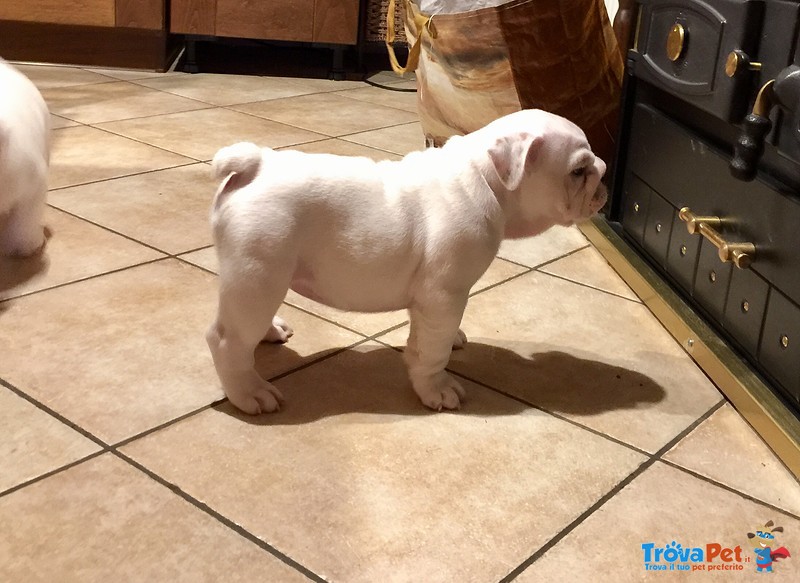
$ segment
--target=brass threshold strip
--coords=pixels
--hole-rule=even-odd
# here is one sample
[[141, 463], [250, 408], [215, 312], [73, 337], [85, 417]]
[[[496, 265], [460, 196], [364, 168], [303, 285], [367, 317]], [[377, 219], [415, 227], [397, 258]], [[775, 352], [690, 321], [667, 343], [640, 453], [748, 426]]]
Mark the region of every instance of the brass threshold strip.
[[796, 477], [800, 480], [800, 421], [757, 375], [744, 360], [733, 351], [694, 311], [609, 225], [603, 217], [595, 217], [580, 226], [582, 232], [640, 298], [662, 324], [717, 386], [731, 403]]

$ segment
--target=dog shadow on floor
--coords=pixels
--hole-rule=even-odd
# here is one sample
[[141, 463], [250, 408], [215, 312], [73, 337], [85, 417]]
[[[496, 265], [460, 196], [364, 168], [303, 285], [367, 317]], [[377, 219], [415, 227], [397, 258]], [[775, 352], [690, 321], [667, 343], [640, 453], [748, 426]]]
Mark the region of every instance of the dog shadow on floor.
[[[0, 302], [12, 295], [12, 292], [27, 282], [37, 277], [46, 273], [49, 268], [49, 259], [47, 255], [46, 244], [45, 247], [39, 252], [30, 257], [23, 258], [13, 257], [5, 257], [0, 255]], [[45, 236], [49, 239], [51, 235], [48, 229]]]
[[[535, 352], [519, 345], [513, 350], [483, 343], [479, 340], [469, 342], [464, 350], [454, 351], [449, 367], [468, 392], [457, 414], [486, 417], [518, 414], [535, 406], [550, 412], [567, 415], [592, 415], [614, 410], [632, 409], [657, 403], [667, 395], [664, 388], [648, 376], [628, 369], [554, 350]], [[435, 414], [420, 403], [411, 387], [401, 353], [391, 348], [369, 344], [351, 348], [280, 378], [274, 382], [286, 399], [279, 413], [254, 416], [242, 415], [228, 402], [219, 405], [217, 409], [253, 424], [264, 425], [302, 424], [344, 414], [355, 414], [372, 422], [389, 421], [396, 416], [414, 416]], [[256, 367], [266, 379], [266, 367], [279, 351], [291, 351], [291, 341], [284, 346], [262, 345], [256, 352]], [[318, 358], [333, 351], [312, 355]], [[474, 379], [492, 389], [468, 380]]]

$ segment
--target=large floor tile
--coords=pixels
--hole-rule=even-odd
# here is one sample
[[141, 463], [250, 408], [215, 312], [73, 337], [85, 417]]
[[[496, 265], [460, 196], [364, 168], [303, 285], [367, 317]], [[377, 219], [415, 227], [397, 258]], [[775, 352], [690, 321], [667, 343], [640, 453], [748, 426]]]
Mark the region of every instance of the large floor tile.
[[501, 245], [498, 256], [530, 267], [534, 267], [586, 246], [590, 244], [576, 227], [567, 227], [555, 226], [539, 235], [531, 238], [508, 240], [504, 240]]
[[53, 132], [53, 151], [51, 157], [49, 184], [51, 189], [81, 184], [186, 164], [194, 160], [94, 128], [81, 126], [57, 130]]
[[283, 149], [292, 149], [309, 153], [319, 153], [340, 155], [347, 156], [358, 156], [371, 158], [376, 161], [387, 160], [398, 160], [403, 157], [400, 155], [337, 138], [331, 138], [318, 141], [306, 143], [294, 146], [289, 146]]
[[417, 121], [417, 115], [413, 113], [355, 100], [329, 93], [323, 93], [235, 106], [234, 109], [308, 130], [326, 134], [333, 137]]
[[413, 123], [373, 130], [366, 132], [349, 135], [345, 138], [346, 140], [395, 153], [399, 155], [405, 155], [411, 152], [425, 149], [425, 139], [420, 122]]
[[212, 409], [125, 446], [124, 452], [321, 576], [333, 581], [496, 581], [587, 508], [643, 461], [642, 455], [480, 387], [472, 386], [473, 400], [460, 412], [438, 414], [424, 410], [408, 386], [400, 355], [391, 349], [362, 346], [283, 378], [277, 383], [288, 400], [280, 413], [247, 419], [232, 413], [229, 404]]
[[[632, 482], [513, 581], [521, 583], [592, 581], [610, 581], [621, 583], [646, 580], [683, 581], [711, 580], [720, 581], [758, 581], [762, 576], [771, 581], [792, 581], [797, 580], [796, 549], [800, 548], [800, 520], [777, 513], [766, 507], [662, 464], [657, 463]], [[652, 543], [663, 550], [667, 545], [683, 548], [701, 548], [705, 560], [707, 545], [715, 544], [732, 549], [740, 547], [740, 562], [731, 551], [731, 562], [725, 563], [718, 557], [710, 562], [698, 562], [703, 571], [679, 571], [676, 563], [675, 571], [666, 572], [646, 572], [643, 545]], [[792, 553], [792, 558], [776, 562], [772, 574], [757, 573], [754, 553], [746, 533], [762, 529], [769, 519], [784, 527], [784, 533], [777, 533], [775, 549], [783, 545]], [[738, 570], [710, 570], [721, 565], [727, 565]], [[670, 563], [663, 560], [660, 564], [670, 569]]]
[[599, 289], [607, 291], [632, 300], [639, 301], [638, 297], [613, 269], [599, 252], [593, 247], [589, 247], [553, 262], [541, 268], [542, 271]]
[[800, 484], [737, 412], [731, 406], [726, 404], [666, 454], [664, 458], [750, 495], [796, 514], [800, 514]]
[[236, 75], [201, 74], [160, 77], [137, 81], [137, 84], [218, 106], [223, 106], [297, 96], [315, 92], [312, 88], [295, 83], [291, 79], [279, 77], [268, 77]]
[[12, 65], [29, 78], [37, 87], [41, 91], [56, 88], [110, 82], [114, 80], [109, 77], [75, 67], [44, 65], [20, 64]]
[[209, 211], [216, 186], [211, 177], [210, 166], [200, 163], [186, 166], [58, 190], [50, 194], [49, 201], [52, 205], [105, 226], [171, 254], [183, 252], [211, 244], [211, 229], [209, 223]]
[[68, 464], [99, 450], [99, 446], [50, 415], [4, 387], [0, 386], [0, 468], [0, 492]]
[[[643, 305], [534, 271], [471, 298], [462, 321], [462, 328], [470, 340], [464, 349], [453, 352], [449, 366], [454, 370], [650, 452], [655, 452], [721, 400], [720, 393]], [[408, 333], [407, 328], [400, 328], [384, 339], [394, 345], [402, 345]]]
[[200, 160], [210, 160], [220, 148], [242, 141], [250, 141], [260, 145], [274, 148], [322, 139], [322, 135], [249, 115], [220, 108], [135, 119], [100, 125], [108, 131], [125, 136]]
[[113, 82], [54, 88], [42, 92], [52, 113], [86, 124], [92, 124], [110, 121], [199, 109], [209, 105], [123, 81], [111, 81]]
[[7, 381], [107, 442], [116, 442], [223, 397], [203, 335], [214, 314], [216, 302], [216, 277], [176, 260], [165, 260], [18, 299], [0, 314], [0, 351], [3, 355], [0, 374]]
[[57, 210], [48, 208], [45, 218], [46, 227], [50, 234], [43, 254], [24, 259], [0, 257], [0, 300], [82, 279], [160, 258], [162, 254], [101, 228]]
[[417, 96], [416, 91], [399, 91], [399, 89], [415, 89], [417, 83], [410, 81], [402, 81], [399, 83], [392, 84], [392, 89], [385, 89], [374, 86], [370, 86], [344, 91], [338, 94], [357, 100], [382, 105], [416, 113], [417, 111]]
[[163, 581], [198, 582], [307, 581], [299, 573], [127, 464], [110, 454], [105, 454], [0, 499], [0, 523], [13, 526], [0, 532], [0, 580], [11, 582], [60, 582], [101, 583], [109, 581]]

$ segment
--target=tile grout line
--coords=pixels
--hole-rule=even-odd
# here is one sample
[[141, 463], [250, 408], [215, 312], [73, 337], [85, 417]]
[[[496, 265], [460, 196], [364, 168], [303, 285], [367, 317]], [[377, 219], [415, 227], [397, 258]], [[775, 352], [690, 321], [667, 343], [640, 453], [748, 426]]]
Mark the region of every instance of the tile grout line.
[[760, 499], [752, 495], [725, 484], [672, 461], [667, 459], [659, 459], [660, 462], [700, 480], [737, 495], [751, 502], [765, 506], [776, 512], [780, 513], [796, 520], [800, 520], [800, 515], [794, 513], [769, 502]]
[[573, 531], [581, 524], [633, 481], [660, 460], [662, 456], [693, 431], [698, 426], [712, 415], [726, 403], [725, 398], [721, 400], [683, 430], [648, 459], [646, 460], [569, 524], [543, 545], [529, 557], [508, 574], [501, 579], [499, 583], [507, 583], [512, 581]]
[[112, 228], [85, 217], [81, 216], [63, 208], [57, 206], [51, 202], [48, 202], [47, 205], [74, 218], [97, 227], [133, 242], [168, 256], [171, 255], [167, 252], [158, 248]]
[[191, 505], [197, 509], [205, 513], [243, 538], [254, 544], [288, 566], [304, 575], [309, 579], [321, 583], [326, 583], [326, 580], [285, 554], [214, 509], [186, 492], [177, 485], [168, 481], [158, 474], [116, 449], [111, 449], [110, 452], [140, 471], [156, 482], [165, 487]]
[[96, 444], [105, 449], [109, 448], [108, 444], [87, 430], [23, 391], [4, 379], [0, 378], [0, 386], [4, 387], [40, 410], [48, 414]]
[[[110, 129], [95, 125], [87, 124], [87, 127], [100, 131], [116, 137], [120, 137], [146, 146], [160, 150], [167, 153], [189, 159], [193, 161], [189, 163], [179, 165], [174, 167], [186, 166], [197, 163], [202, 163], [206, 160], [202, 160], [190, 155], [179, 153], [161, 146], [156, 145], [125, 134], [115, 132]], [[143, 172], [141, 174], [169, 169], [173, 167], [165, 168]], [[205, 111], [205, 109], [201, 110], [189, 110], [192, 111]], [[103, 123], [117, 123], [115, 122], [100, 122]], [[158, 117], [156, 116], [146, 116], [149, 117]], [[130, 121], [128, 120], [118, 120], [121, 121]], [[167, 116], [172, 114], [163, 114]], [[136, 119], [144, 119], [142, 118], [133, 118]]]
[[467, 375], [446, 367], [447, 371], [480, 386], [533, 409], [540, 411], [576, 427], [587, 431], [593, 434], [638, 453], [647, 457], [654, 455], [643, 449], [637, 447], [620, 439], [569, 418], [559, 413], [552, 411], [512, 394], [492, 386], [484, 382], [473, 379]]
[[[232, 109], [241, 105], [248, 105], [249, 103], [237, 104], [227, 106], [222, 106], [222, 108], [227, 109], [233, 112], [239, 113], [262, 120], [280, 124], [295, 129], [317, 134], [323, 138], [281, 146], [279, 148], [289, 148], [300, 145], [322, 141], [329, 139], [342, 139], [351, 143], [364, 146], [364, 144], [359, 144], [346, 139], [346, 137], [377, 130], [390, 129], [405, 125], [409, 125], [418, 122], [412, 121], [407, 121], [399, 123], [376, 127], [338, 135], [329, 135], [316, 130], [312, 130], [284, 122], [254, 114], [249, 112]], [[372, 148], [396, 155], [402, 155], [395, 152], [378, 148]], [[253, 103], [261, 103], [259, 102], [250, 102]]]
[[[499, 249], [496, 257], [497, 257], [521, 267], [524, 267], [531, 270], [537, 270], [541, 268], [573, 255], [592, 246], [590, 243], [586, 243], [586, 244], [550, 259], [541, 262], [532, 266], [527, 265], [511, 259], [502, 256]], [[530, 240], [536, 240], [533, 236]]]
[[[57, 192], [68, 189], [106, 182], [110, 182], [115, 180], [153, 173], [168, 170], [186, 167], [202, 163], [206, 163], [206, 161], [198, 160], [185, 156], [190, 161], [181, 164], [137, 172], [95, 180], [85, 182], [50, 188], [48, 194]], [[106, 132], [117, 137], [129, 138], [108, 132]], [[167, 150], [163, 151], [176, 155], [184, 156]], [[150, 146], [152, 145], [141, 142], [142, 144]], [[61, 128], [65, 130], [70, 128]]]
[[99, 456], [109, 452], [109, 449], [100, 449], [94, 452], [76, 460], [34, 477], [0, 492], [0, 498], [1, 498], [51, 477], [61, 473]]
[[644, 305], [640, 299], [635, 299], [621, 295], [617, 293], [582, 282], [571, 279], [567, 277], [545, 271], [537, 270], [542, 274], [559, 279], [563, 281], [575, 284], [588, 289], [596, 291], [624, 300], [640, 305]]
[[116, 274], [131, 269], [153, 264], [173, 258], [165, 255], [165, 256], [146, 261], [141, 262], [104, 272], [65, 282], [40, 289], [34, 290], [5, 298], [0, 299], [0, 307], [5, 303], [40, 294], [45, 292], [62, 288], [75, 284], [81, 283], [109, 275]]
[[[198, 500], [128, 456], [117, 450], [118, 445], [109, 445], [88, 431], [6, 381], [0, 378], [0, 385], [8, 389], [34, 406], [98, 445], [101, 449], [86, 456], [1, 492], [0, 498], [21, 490], [28, 486], [61, 473], [78, 465], [106, 453], [112, 454], [135, 468], [183, 499], [198, 510], [205, 513], [246, 539], [253, 543], [312, 580], [325, 583], [325, 580], [240, 526], [202, 502]], [[218, 401], [181, 417], [186, 418], [223, 401]], [[137, 436], [128, 440], [133, 441]]]
[[[649, 457], [655, 455], [626, 442], [588, 426], [582, 424], [574, 420], [535, 404], [515, 395], [494, 387], [482, 381], [476, 380], [465, 374], [452, 369], [448, 366], [445, 370], [450, 373], [493, 392], [517, 402], [527, 407], [541, 412], [566, 422], [580, 429], [585, 430], [593, 434], [645, 456]], [[403, 350], [377, 338], [373, 340], [388, 348], [402, 354]]]

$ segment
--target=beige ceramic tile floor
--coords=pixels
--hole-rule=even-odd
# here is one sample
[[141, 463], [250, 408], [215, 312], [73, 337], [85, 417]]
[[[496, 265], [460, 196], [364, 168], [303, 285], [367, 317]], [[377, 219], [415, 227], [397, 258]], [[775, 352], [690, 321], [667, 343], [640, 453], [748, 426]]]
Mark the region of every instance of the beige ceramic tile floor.
[[[207, 162], [218, 148], [244, 138], [274, 147], [394, 159], [423, 145], [412, 94], [386, 91], [359, 82], [151, 73], [27, 65], [21, 68], [40, 86], [55, 116], [47, 253], [37, 260], [1, 260], [0, 270], [0, 581], [321, 581], [361, 582], [634, 581], [648, 578], [749, 581], [757, 577], [747, 535], [771, 519], [786, 529], [778, 541], [796, 556], [776, 565], [775, 579], [797, 580], [800, 558], [800, 486], [577, 229], [558, 228], [534, 240], [505, 242], [496, 261], [475, 287], [462, 325], [471, 342], [451, 358], [450, 369], [462, 379], [469, 396], [458, 413], [433, 413], [420, 406], [410, 389], [399, 350], [407, 333], [406, 314], [352, 315], [329, 309], [291, 293], [280, 311], [297, 332], [286, 346], [264, 345], [257, 350], [258, 370], [277, 384], [288, 399], [281, 413], [255, 418], [241, 416], [224, 401], [202, 336], [214, 313], [217, 267], [206, 218], [213, 189]], [[742, 571], [651, 573], [645, 570], [642, 544], [663, 547], [673, 541], [693, 548], [712, 543], [743, 548]], [[414, 86], [383, 72], [375, 80], [404, 89]]]

